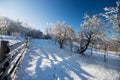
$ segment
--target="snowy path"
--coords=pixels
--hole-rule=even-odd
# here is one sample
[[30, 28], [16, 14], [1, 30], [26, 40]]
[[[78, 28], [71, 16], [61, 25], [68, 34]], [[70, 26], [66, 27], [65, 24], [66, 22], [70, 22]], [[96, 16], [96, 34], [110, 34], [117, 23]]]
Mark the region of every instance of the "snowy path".
[[52, 45], [47, 41], [43, 40], [32, 40], [30, 46], [31, 44], [30, 49], [26, 55], [19, 69], [18, 70], [16, 77], [16, 80], [120, 80], [118, 79], [120, 72], [118, 72], [119, 68], [118, 66], [109, 65], [104, 63], [105, 62], [100, 61], [96, 61], [90, 58], [87, 58], [87, 59], [76, 54], [74, 56], [71, 52], [60, 49]]

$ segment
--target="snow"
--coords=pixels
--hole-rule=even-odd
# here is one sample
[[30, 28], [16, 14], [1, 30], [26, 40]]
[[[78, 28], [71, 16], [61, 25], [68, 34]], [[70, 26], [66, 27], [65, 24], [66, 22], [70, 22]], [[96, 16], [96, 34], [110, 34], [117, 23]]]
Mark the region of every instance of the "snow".
[[[15, 37], [11, 36], [2, 35], [2, 39], [0, 39], [0, 42], [2, 40], [9, 41], [9, 45], [12, 45], [19, 42], [24, 41], [24, 40], [25, 39], [21, 38], [16, 39]], [[1, 34], [0, 36], [1, 38]]]
[[[116, 59], [114, 59], [113, 54], [110, 58], [111, 60], [108, 59], [109, 61], [105, 63], [101, 58], [99, 59], [97, 59], [97, 54], [92, 54], [95, 56], [92, 56], [92, 57], [88, 55], [84, 56], [80, 56], [79, 54], [76, 54], [72, 52], [69, 50], [61, 49], [58, 47], [54, 46], [51, 42], [47, 40], [43, 40], [33, 39], [30, 43], [30, 48], [26, 54], [24, 59], [19, 68], [17, 71], [16, 76], [16, 80], [119, 80], [120, 78], [120, 62], [118, 58]], [[103, 52], [99, 52], [101, 56], [102, 53]], [[110, 62], [112, 61], [116, 63], [114, 63]], [[89, 53], [89, 51], [86, 52]], [[98, 53], [96, 52], [95, 52], [93, 53]]]

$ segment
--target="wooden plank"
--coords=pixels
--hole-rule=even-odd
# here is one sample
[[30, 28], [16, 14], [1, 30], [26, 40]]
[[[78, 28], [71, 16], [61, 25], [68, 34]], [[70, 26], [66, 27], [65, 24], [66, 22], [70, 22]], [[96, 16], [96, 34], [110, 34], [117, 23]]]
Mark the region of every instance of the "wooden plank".
[[[3, 64], [4, 63], [6, 62], [9, 61], [10, 65], [6, 67], [6, 69], [5, 70], [1, 77], [0, 77], [0, 80], [3, 80], [4, 78], [7, 78], [10, 79], [15, 72], [16, 70], [18, 65], [19, 65], [20, 61], [24, 58], [22, 56], [25, 55], [24, 52], [26, 49], [25, 48], [26, 43], [23, 44], [13, 51], [9, 53], [9, 56], [8, 56], [9, 58], [7, 58], [3, 61], [3, 63], [1, 63], [1, 65], [0, 65], [2, 67]], [[13, 58], [10, 58], [10, 56]], [[13, 53], [13, 54], [12, 54]], [[9, 58], [10, 58], [10, 59]]]

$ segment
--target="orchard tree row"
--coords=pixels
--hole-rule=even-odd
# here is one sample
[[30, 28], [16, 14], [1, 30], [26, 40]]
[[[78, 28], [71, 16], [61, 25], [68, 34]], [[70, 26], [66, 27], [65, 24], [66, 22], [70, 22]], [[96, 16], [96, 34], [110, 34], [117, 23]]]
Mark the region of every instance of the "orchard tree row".
[[[113, 48], [109, 48], [113, 46], [119, 48], [120, 40], [120, 9], [120, 0], [116, 1], [116, 7], [105, 7], [104, 9], [105, 13], [101, 13], [93, 15], [85, 14], [83, 18], [84, 18], [83, 24], [82, 22], [80, 26], [81, 27], [79, 32], [77, 33], [76, 33], [71, 25], [68, 25], [63, 22], [57, 21], [57, 22], [52, 24], [48, 24], [46, 29], [47, 37], [52, 39], [53, 41], [58, 42], [60, 48], [63, 48], [65, 43], [66, 44], [69, 43], [72, 47], [74, 44], [74, 42], [77, 42], [77, 52], [84, 55], [84, 53], [88, 48], [89, 47], [93, 47], [103, 49], [106, 51], [111, 49]], [[114, 34], [114, 39], [113, 39], [111, 34]]]

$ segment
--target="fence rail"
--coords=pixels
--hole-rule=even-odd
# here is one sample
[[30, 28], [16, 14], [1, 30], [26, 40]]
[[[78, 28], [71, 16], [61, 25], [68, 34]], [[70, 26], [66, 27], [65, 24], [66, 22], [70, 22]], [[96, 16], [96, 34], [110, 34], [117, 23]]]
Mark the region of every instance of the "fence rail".
[[[17, 48], [13, 48], [15, 49], [13, 50], [7, 54], [4, 60], [0, 62], [0, 80], [13, 80], [14, 76], [15, 73], [18, 66], [24, 57], [25, 54], [27, 50], [27, 48], [29, 44], [29, 39], [27, 39], [27, 40], [18, 46], [17, 44], [18, 47]], [[13, 44], [12, 48], [14, 46]]]

